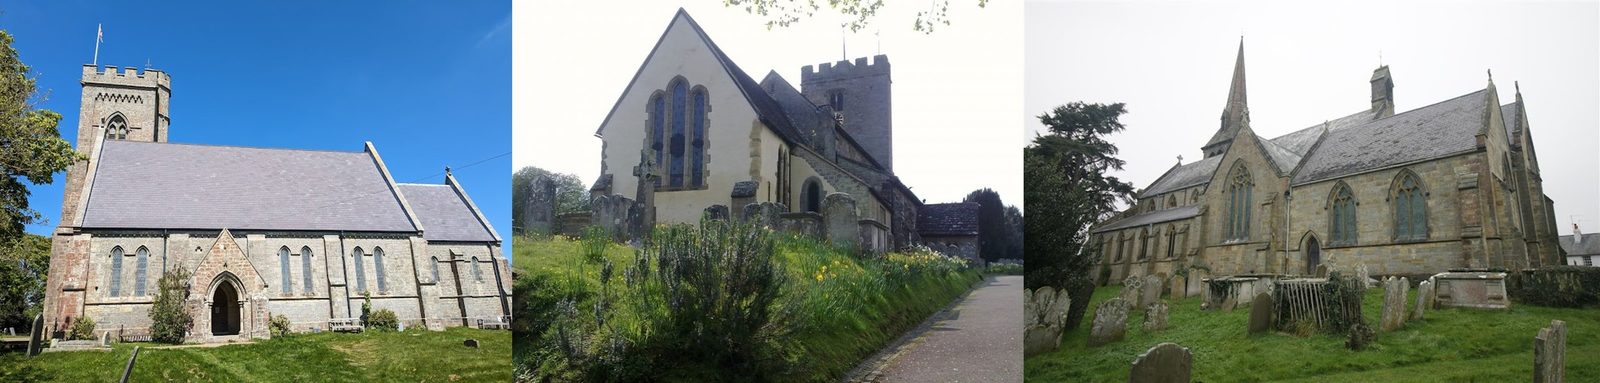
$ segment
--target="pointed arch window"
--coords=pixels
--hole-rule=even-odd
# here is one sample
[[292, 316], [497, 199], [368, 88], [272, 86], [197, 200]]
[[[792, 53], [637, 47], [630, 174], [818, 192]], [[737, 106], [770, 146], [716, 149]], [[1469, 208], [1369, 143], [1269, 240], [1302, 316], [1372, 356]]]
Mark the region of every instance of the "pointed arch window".
[[435, 283], [439, 283], [440, 281], [439, 259], [435, 256], [436, 257], [431, 257], [431, 267], [432, 279]]
[[1428, 236], [1427, 219], [1426, 194], [1418, 177], [1409, 171], [1401, 172], [1394, 191], [1394, 236], [1397, 241], [1415, 241], [1426, 240]]
[[672, 188], [680, 188], [684, 186], [684, 160], [687, 148], [686, 143], [687, 135], [685, 130], [686, 118], [687, 84], [683, 81], [678, 81], [673, 83], [671, 87], [672, 115], [668, 121], [671, 125], [667, 143], [670, 159], [667, 167], [669, 184]]
[[477, 257], [471, 257], [471, 269], [475, 282], [482, 282], [483, 279]]
[[124, 250], [119, 246], [115, 246], [111, 251], [110, 255], [111, 259], [110, 289], [109, 293], [111, 297], [119, 297], [121, 292], [121, 284], [122, 264], [124, 255]]
[[[652, 97], [651, 106], [651, 114], [649, 118], [651, 126], [651, 149], [655, 151], [655, 164], [663, 164], [665, 149], [663, 137], [666, 137], [665, 120], [667, 118], [665, 97], [659, 92]], [[655, 187], [661, 187], [661, 181], [659, 177], [655, 179]]]
[[360, 247], [356, 247], [353, 252], [353, 260], [357, 289], [358, 292], [366, 292], [367, 290], [365, 280], [365, 275], [363, 267], [363, 260], [364, 252]]
[[136, 272], [135, 291], [134, 296], [146, 296], [146, 291], [147, 266], [149, 255], [149, 250], [144, 246], [140, 246], [136, 251]]
[[373, 251], [375, 264], [375, 271], [377, 287], [380, 294], [386, 294], [388, 291], [386, 287], [386, 273], [384, 263], [384, 251], [379, 247], [375, 247]]
[[311, 248], [307, 247], [302, 247], [301, 252], [301, 257], [303, 284], [303, 293], [310, 296], [314, 287], [313, 285], [312, 272], [312, 262], [313, 252]]
[[1233, 240], [1247, 239], [1249, 235], [1253, 196], [1253, 181], [1250, 174], [1243, 164], [1238, 164], [1230, 173], [1227, 194], [1228, 202], [1226, 234], [1228, 239]]
[[697, 86], [693, 92], [692, 115], [693, 121], [692, 138], [690, 143], [689, 160], [691, 164], [689, 186], [698, 187], [704, 185], [705, 145], [706, 143], [705, 136], [707, 121], [706, 115], [707, 103], [707, 96], [705, 88]]
[[1146, 260], [1150, 252], [1150, 239], [1151, 235], [1149, 234], [1148, 229], [1142, 229], [1140, 233], [1140, 247], [1137, 260], [1141, 261]]
[[107, 120], [105, 127], [105, 131], [106, 139], [124, 140], [128, 137], [129, 129], [128, 124], [126, 119], [121, 113], [116, 113]]
[[1166, 235], [1167, 243], [1166, 249], [1167, 249], [1166, 257], [1170, 259], [1174, 258], [1175, 254], [1176, 236], [1176, 230], [1175, 226], [1169, 225]]
[[1357, 243], [1356, 208], [1357, 204], [1352, 191], [1347, 184], [1341, 183], [1336, 185], [1330, 199], [1332, 213], [1330, 215], [1330, 229], [1331, 237], [1328, 244], [1334, 246], [1349, 246]]
[[289, 260], [290, 256], [290, 251], [285, 245], [279, 249], [281, 284], [281, 292], [284, 294], [288, 294], [292, 293], [292, 279]]
[[706, 186], [705, 174], [708, 143], [706, 139], [709, 128], [708, 112], [711, 108], [706, 87], [690, 84], [681, 76], [673, 79], [664, 90], [659, 90], [652, 95], [648, 109], [649, 132], [648, 146], [656, 151], [656, 161], [665, 174], [657, 180], [656, 187], [667, 190], [700, 189]]

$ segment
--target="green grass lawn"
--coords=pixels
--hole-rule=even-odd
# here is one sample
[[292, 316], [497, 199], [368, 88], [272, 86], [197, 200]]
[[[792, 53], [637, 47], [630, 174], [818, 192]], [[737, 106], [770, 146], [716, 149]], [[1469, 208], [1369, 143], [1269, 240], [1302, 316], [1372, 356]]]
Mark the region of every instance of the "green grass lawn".
[[[779, 381], [836, 381], [862, 360], [969, 290], [979, 279], [979, 270], [971, 268], [952, 272], [917, 272], [921, 258], [896, 256], [892, 260], [862, 259], [812, 241], [780, 239], [774, 261], [787, 276], [780, 300], [803, 308], [796, 316], [799, 328], [790, 338], [778, 341], [795, 351], [796, 369], [774, 374]], [[573, 290], [600, 291], [599, 266], [581, 261], [584, 252], [582, 241], [561, 237], [549, 239], [515, 239], [513, 246], [514, 264], [520, 279], [539, 278], [547, 282], [539, 286], [558, 291], [515, 292], [519, 300], [526, 296], [567, 296]], [[719, 368], [712, 362], [679, 361], [673, 366], [659, 366], [650, 375], [657, 380], [708, 381], [728, 378], [711, 372]], [[552, 347], [539, 339], [525, 339], [518, 333], [517, 363], [537, 364], [531, 349]], [[613, 244], [606, 249], [605, 257], [618, 266], [633, 263], [633, 248]], [[612, 278], [612, 291], [624, 288], [619, 278]], [[591, 307], [591, 293], [577, 307]], [[908, 273], [911, 277], [895, 279], [885, 275]], [[625, 312], [629, 305], [624, 300], [614, 306]], [[527, 308], [531, 310], [549, 310], [547, 305]], [[627, 320], [628, 314], [619, 314], [618, 320]], [[536, 312], [524, 318], [541, 317]]]
[[[442, 332], [427, 331], [301, 334], [247, 344], [164, 349], [151, 349], [155, 344], [115, 344], [112, 351], [51, 352], [26, 360], [19, 352], [0, 355], [0, 375], [27, 370], [30, 377], [0, 377], [0, 381], [34, 380], [82, 382], [113, 382], [119, 379], [134, 346], [142, 346], [131, 380], [138, 382], [173, 381], [208, 382], [349, 382], [356, 381], [389, 382], [508, 381], [512, 379], [510, 332], [456, 327]], [[480, 349], [465, 348], [462, 343], [468, 337], [480, 341]]]
[[[1407, 322], [1403, 329], [1387, 333], [1380, 332], [1373, 348], [1358, 352], [1346, 350], [1343, 336], [1322, 334], [1300, 337], [1284, 333], [1247, 336], [1248, 307], [1229, 312], [1200, 311], [1200, 297], [1170, 301], [1169, 329], [1148, 333], [1142, 330], [1143, 311], [1130, 312], [1126, 339], [1096, 348], [1086, 347], [1094, 306], [1119, 294], [1120, 287], [1098, 288], [1081, 327], [1062, 336], [1062, 350], [1025, 359], [1026, 380], [1046, 382], [1125, 382], [1135, 357], [1161, 342], [1172, 342], [1190, 348], [1194, 358], [1194, 381], [1219, 382], [1245, 381], [1368, 382], [1463, 381], [1492, 382], [1530, 381], [1533, 362], [1532, 345], [1534, 336], [1553, 319], [1566, 321], [1568, 328], [1566, 359], [1567, 382], [1600, 382], [1600, 309], [1562, 309], [1513, 304], [1511, 310], [1499, 311], [1447, 308], [1428, 312], [1424, 320]], [[1370, 289], [1363, 298], [1363, 315], [1376, 329], [1382, 305], [1382, 289]], [[1415, 288], [1407, 304], [1415, 304]]]

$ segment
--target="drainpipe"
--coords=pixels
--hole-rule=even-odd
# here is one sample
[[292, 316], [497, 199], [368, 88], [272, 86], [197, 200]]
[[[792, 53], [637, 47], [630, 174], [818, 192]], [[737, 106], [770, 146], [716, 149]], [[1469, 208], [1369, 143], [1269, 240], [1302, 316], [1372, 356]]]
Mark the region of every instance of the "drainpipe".
[[[339, 250], [341, 265], [341, 273], [344, 278], [344, 285], [346, 305], [346, 318], [352, 318], [353, 314], [350, 307], [349, 274], [347, 268], [343, 267], [342, 261], [346, 258], [344, 239], [345, 237], [345, 232], [341, 230], [339, 233]], [[330, 285], [330, 299], [331, 297], [331, 283]]]
[[[1282, 255], [1285, 265], [1288, 263], [1290, 247], [1293, 240], [1291, 219], [1292, 207], [1290, 190], [1286, 189], [1283, 194], [1284, 195], [1282, 207], [1284, 212], [1284, 223], [1283, 221], [1284, 233]], [[1285, 270], [1280, 270], [1280, 274], [1287, 274]], [[1309, 258], [1306, 259], [1309, 263]], [[1310, 267], [1308, 262], [1308, 269]]]

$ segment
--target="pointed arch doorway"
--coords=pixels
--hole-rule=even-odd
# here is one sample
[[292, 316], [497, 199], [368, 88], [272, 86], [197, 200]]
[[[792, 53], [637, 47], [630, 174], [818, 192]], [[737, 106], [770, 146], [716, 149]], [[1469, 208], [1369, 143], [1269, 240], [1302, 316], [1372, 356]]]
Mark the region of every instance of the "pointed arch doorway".
[[244, 303], [237, 285], [229, 278], [218, 278], [214, 285], [211, 295], [210, 315], [211, 335], [216, 336], [239, 335], [241, 327], [241, 309]]
[[1319, 240], [1314, 236], [1308, 236], [1305, 249], [1307, 270], [1306, 268], [1306, 275], [1317, 276], [1316, 270], [1321, 261], [1321, 248]]

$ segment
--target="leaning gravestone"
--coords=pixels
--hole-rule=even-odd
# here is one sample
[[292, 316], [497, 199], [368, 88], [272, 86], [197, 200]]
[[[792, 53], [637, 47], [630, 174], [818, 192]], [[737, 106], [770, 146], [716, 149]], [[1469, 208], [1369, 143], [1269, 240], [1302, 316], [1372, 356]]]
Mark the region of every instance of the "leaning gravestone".
[[1044, 286], [1036, 290], [1025, 290], [1025, 357], [1054, 350], [1059, 348], [1061, 333], [1063, 332], [1066, 313], [1071, 303], [1070, 296], [1063, 290], [1057, 290], [1048, 286]]
[[1168, 327], [1168, 315], [1169, 307], [1165, 302], [1157, 301], [1147, 306], [1144, 316], [1143, 330], [1147, 332], [1161, 330]]
[[1534, 345], [1534, 370], [1533, 383], [1559, 383], [1564, 381], [1564, 358], [1567, 332], [1564, 321], [1558, 320], [1552, 320], [1550, 327], [1541, 329], [1535, 338]]
[[1419, 320], [1424, 319], [1425, 311], [1431, 307], [1431, 297], [1433, 294], [1433, 285], [1431, 281], [1422, 281], [1419, 285], [1416, 300], [1416, 305], [1411, 314], [1411, 320]]
[[25, 354], [30, 357], [38, 355], [42, 348], [43, 334], [44, 327], [42, 314], [38, 314], [34, 320], [30, 332], [30, 337], [28, 347]]
[[1190, 381], [1193, 360], [1191, 352], [1186, 348], [1173, 343], [1161, 343], [1141, 354], [1133, 362], [1128, 382], [1151, 383], [1186, 383]]
[[1371, 277], [1370, 279], [1369, 271], [1365, 264], [1358, 264], [1355, 269], [1355, 274], [1363, 289], [1368, 289], [1372, 288]]
[[1235, 307], [1238, 303], [1234, 295], [1228, 295], [1223, 301], [1220, 308], [1224, 312], [1231, 312]]
[[1144, 278], [1142, 289], [1142, 295], [1139, 303], [1141, 308], [1156, 302], [1160, 299], [1161, 292], [1164, 286], [1163, 280], [1160, 276], [1154, 275], [1149, 275]]
[[467, 339], [462, 343], [466, 347], [475, 349], [479, 348], [479, 341], [475, 339]]
[[1393, 331], [1403, 327], [1407, 315], [1406, 304], [1407, 292], [1409, 288], [1408, 279], [1390, 277], [1385, 279], [1383, 285], [1385, 296], [1379, 331], [1387, 332]]
[[1270, 331], [1273, 321], [1274, 306], [1275, 304], [1270, 294], [1264, 293], [1258, 293], [1252, 301], [1247, 333], [1253, 335]]
[[1143, 279], [1136, 276], [1130, 276], [1124, 279], [1122, 289], [1120, 293], [1120, 298], [1126, 301], [1133, 307], [1139, 307], [1142, 296]]
[[1129, 302], [1120, 298], [1114, 298], [1101, 303], [1096, 310], [1088, 343], [1090, 347], [1102, 345], [1122, 339], [1125, 335], [1127, 318], [1129, 311]]

